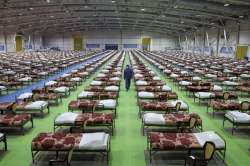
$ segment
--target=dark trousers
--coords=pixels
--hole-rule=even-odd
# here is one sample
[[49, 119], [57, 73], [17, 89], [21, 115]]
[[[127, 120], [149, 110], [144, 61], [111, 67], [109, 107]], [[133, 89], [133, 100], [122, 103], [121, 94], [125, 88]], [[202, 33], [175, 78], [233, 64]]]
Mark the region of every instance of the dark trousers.
[[130, 86], [130, 84], [131, 80], [129, 79], [125, 79], [125, 87], [127, 91], [129, 90]]

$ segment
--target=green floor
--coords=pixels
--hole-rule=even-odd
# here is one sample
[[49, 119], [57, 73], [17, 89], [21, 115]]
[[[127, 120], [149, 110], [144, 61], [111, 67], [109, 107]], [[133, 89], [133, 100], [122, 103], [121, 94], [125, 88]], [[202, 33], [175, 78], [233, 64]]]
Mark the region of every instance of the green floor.
[[[144, 155], [144, 151], [146, 148], [146, 137], [142, 136], [140, 132], [141, 121], [138, 117], [138, 108], [136, 104], [136, 92], [133, 83], [129, 92], [126, 92], [124, 88], [124, 80], [121, 83], [121, 88], [119, 100], [119, 105], [117, 111], [118, 115], [116, 121], [116, 126], [114, 135], [111, 141], [111, 162], [112, 166], [145, 166], [146, 164]], [[41, 132], [53, 131], [53, 120], [56, 115], [67, 110], [67, 106], [70, 101], [76, 99], [77, 94], [84, 89], [84, 87], [88, 85], [93, 77], [84, 82], [84, 84], [80, 86], [67, 98], [63, 99], [63, 103], [58, 106], [52, 107], [49, 115], [43, 118], [35, 119], [34, 122], [35, 127], [32, 129], [27, 131], [24, 136], [20, 135], [8, 135], [8, 151], [0, 154], [0, 166], [28, 166], [31, 162], [31, 158], [30, 145], [32, 138]], [[183, 93], [174, 88], [172, 83], [166, 79], [167, 83], [172, 86], [174, 91], [178, 92], [179, 98], [188, 102], [191, 112], [196, 112], [200, 114], [203, 119], [204, 129], [217, 131], [220, 134], [227, 140], [227, 147], [226, 162], [232, 166], [247, 166], [250, 161], [250, 154], [248, 150], [250, 143], [249, 136], [244, 134], [232, 136], [230, 132], [225, 131], [222, 127], [222, 120], [216, 118], [214, 119], [206, 114], [206, 108], [195, 103]], [[125, 65], [129, 63], [128, 57], [126, 56]], [[162, 76], [163, 79], [166, 78]]]

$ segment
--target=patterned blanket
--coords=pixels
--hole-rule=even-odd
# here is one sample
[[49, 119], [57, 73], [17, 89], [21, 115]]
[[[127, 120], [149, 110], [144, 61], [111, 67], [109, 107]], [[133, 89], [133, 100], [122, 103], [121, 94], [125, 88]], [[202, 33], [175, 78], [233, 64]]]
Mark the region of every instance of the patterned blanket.
[[174, 125], [178, 123], [179, 122], [188, 122], [191, 117], [192, 119], [192, 117], [197, 119], [197, 125], [201, 125], [202, 124], [202, 120], [199, 115], [195, 113], [190, 113], [192, 114], [164, 114], [163, 116], [165, 120], [165, 123], [168, 125]]
[[83, 113], [85, 114], [80, 114], [76, 117], [75, 121], [76, 125], [80, 125], [85, 124], [85, 125], [98, 124], [112, 124], [113, 116], [113, 114], [111, 113]]
[[153, 132], [149, 133], [149, 140], [151, 144], [151, 148], [153, 149], [170, 150], [184, 150], [192, 148], [200, 148], [201, 146], [196, 138], [193, 133], [166, 133]]
[[211, 107], [213, 107], [213, 109], [218, 110], [240, 110], [241, 106], [240, 103], [230, 101], [216, 100], [212, 100], [210, 104]]
[[0, 115], [0, 127], [1, 125], [6, 126], [18, 126], [22, 125], [31, 120], [31, 115], [27, 114], [21, 114], [15, 115], [9, 114], [11, 115]]
[[95, 104], [96, 106], [96, 101], [94, 100], [75, 100], [71, 101], [68, 105], [69, 109], [74, 109], [89, 108], [93, 108], [94, 106]]
[[82, 134], [75, 134], [57, 133], [40, 133], [39, 135], [32, 140], [32, 150], [51, 150], [49, 151], [58, 150], [70, 150], [73, 145], [74, 147], [74, 149], [78, 149], [82, 136]]
[[153, 102], [143, 101], [139, 101], [139, 104], [142, 110], [152, 110], [161, 111], [165, 111], [170, 108], [174, 108], [175, 107], [171, 107], [173, 106], [165, 102]]
[[189, 85], [188, 87], [187, 85], [187, 90], [191, 92], [195, 92], [204, 91], [202, 92], [206, 91], [210, 91], [211, 87], [209, 86], [195, 86]]
[[159, 87], [157, 86], [138, 86], [137, 89], [137, 91], [141, 91], [154, 92], [159, 92], [163, 90]]

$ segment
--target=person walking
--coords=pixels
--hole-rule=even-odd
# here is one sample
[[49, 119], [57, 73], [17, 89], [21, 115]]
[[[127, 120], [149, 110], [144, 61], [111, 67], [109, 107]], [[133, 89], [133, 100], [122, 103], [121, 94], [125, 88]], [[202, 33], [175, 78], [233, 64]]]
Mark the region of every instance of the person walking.
[[125, 68], [124, 73], [125, 87], [127, 92], [130, 88], [130, 84], [131, 80], [133, 77], [133, 71], [128, 64], [127, 66], [126, 64], [126, 70]]

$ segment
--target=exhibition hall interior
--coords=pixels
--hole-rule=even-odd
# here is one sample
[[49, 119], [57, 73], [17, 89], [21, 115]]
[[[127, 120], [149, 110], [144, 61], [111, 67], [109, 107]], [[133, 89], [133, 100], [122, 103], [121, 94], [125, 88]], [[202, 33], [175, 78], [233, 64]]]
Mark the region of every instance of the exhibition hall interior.
[[0, 0], [0, 166], [7, 166], [202, 166], [248, 166], [250, 162], [250, 0], [244, 0]]

